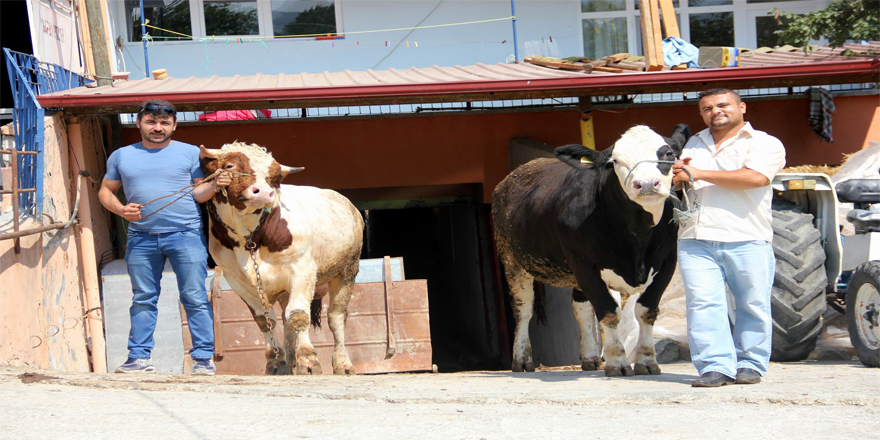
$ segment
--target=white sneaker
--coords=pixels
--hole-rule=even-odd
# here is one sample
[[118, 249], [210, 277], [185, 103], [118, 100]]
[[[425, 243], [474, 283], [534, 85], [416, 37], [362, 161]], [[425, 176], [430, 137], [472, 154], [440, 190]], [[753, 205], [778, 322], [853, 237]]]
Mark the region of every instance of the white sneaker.
[[138, 359], [128, 358], [126, 362], [120, 366], [116, 368], [115, 373], [151, 373], [155, 372], [155, 369], [150, 358], [142, 359]]
[[193, 359], [192, 375], [202, 375], [211, 376], [215, 375], [216, 369], [213, 360], [209, 359], [205, 360]]

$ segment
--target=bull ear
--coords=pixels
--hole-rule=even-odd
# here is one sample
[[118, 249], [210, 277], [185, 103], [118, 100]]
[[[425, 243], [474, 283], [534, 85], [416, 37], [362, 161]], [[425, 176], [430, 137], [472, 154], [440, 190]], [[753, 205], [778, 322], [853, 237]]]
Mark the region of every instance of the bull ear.
[[684, 147], [691, 135], [689, 126], [685, 124], [679, 124], [674, 127], [670, 143], [669, 144], [677, 158], [680, 157]]
[[288, 176], [286, 175], [291, 174], [299, 172], [304, 170], [304, 167], [293, 167], [282, 165], [280, 165], [280, 169], [282, 177], [282, 178]]
[[595, 165], [602, 166], [608, 163], [608, 159], [611, 148], [607, 149], [601, 152], [576, 144], [557, 147], [555, 153], [556, 157], [561, 161], [575, 168], [592, 167]]
[[218, 149], [207, 149], [204, 145], [200, 145], [200, 159], [209, 159], [213, 160], [219, 158], [222, 150]]

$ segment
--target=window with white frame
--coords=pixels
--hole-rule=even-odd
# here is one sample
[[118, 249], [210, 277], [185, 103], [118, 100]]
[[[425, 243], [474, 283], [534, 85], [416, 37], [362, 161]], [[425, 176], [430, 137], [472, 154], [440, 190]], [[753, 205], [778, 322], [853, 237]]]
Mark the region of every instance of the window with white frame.
[[[807, 13], [827, 7], [831, 0], [768, 0], [674, 0], [673, 5], [682, 38], [696, 46], [734, 46], [748, 48], [779, 45], [779, 39], [772, 33], [783, 26], [779, 20], [768, 12], [773, 7], [795, 13]], [[638, 0], [580, 0], [584, 57], [599, 58], [617, 53], [626, 52], [636, 55], [642, 55], [640, 16]]]
[[[299, 36], [311, 36], [329, 34], [342, 34], [341, 0], [144, 0], [144, 15], [153, 27], [147, 27], [147, 33], [156, 41], [187, 39], [189, 35], [196, 38], [215, 37], [236, 37], [259, 36], [293, 38]], [[122, 0], [119, 13], [124, 14], [128, 41], [141, 41], [141, 22], [140, 0]]]

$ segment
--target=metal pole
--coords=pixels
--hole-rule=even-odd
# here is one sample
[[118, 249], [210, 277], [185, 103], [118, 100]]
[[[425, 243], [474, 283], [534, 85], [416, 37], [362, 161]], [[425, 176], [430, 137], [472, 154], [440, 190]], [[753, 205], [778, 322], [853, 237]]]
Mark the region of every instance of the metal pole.
[[147, 78], [150, 78], [150, 70], [148, 52], [147, 46], [147, 42], [145, 38], [146, 32], [145, 19], [144, 4], [143, 0], [139, 0], [140, 9], [140, 13], [142, 33], [142, 42], [144, 50], [146, 74]]
[[513, 31], [513, 39], [515, 59], [515, 63], [519, 62], [518, 52], [517, 33], [516, 23], [515, 0], [511, 0], [512, 21]]

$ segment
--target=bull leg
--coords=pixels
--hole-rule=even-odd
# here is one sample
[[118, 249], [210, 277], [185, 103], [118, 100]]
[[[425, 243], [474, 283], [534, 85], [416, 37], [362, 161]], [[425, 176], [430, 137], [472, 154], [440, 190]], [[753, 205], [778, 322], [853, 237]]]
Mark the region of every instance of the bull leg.
[[[621, 308], [612, 296], [601, 276], [594, 268], [575, 267], [574, 273], [581, 291], [591, 304], [599, 321], [599, 329], [603, 345], [605, 365], [604, 370], [606, 376], [631, 376], [635, 374], [629, 363], [622, 343], [618, 336], [617, 329], [620, 319]], [[578, 257], [570, 256], [569, 261], [576, 261]]]
[[285, 364], [283, 355], [276, 358], [274, 348], [273, 339], [270, 332], [269, 321], [270, 319], [274, 324], [277, 320], [274, 311], [270, 309], [270, 316], [267, 318], [261, 309], [258, 313], [251, 305], [245, 302], [254, 319], [258, 327], [263, 334], [266, 345], [266, 350], [265, 355], [267, 360], [266, 367], [266, 375], [282, 375], [290, 373], [289, 367]]
[[333, 374], [348, 375], [352, 375], [356, 373], [345, 346], [345, 326], [347, 318], [347, 308], [352, 295], [354, 280], [353, 276], [340, 275], [329, 282], [329, 299], [328, 316], [329, 326], [334, 338], [334, 351], [332, 359]]
[[653, 325], [656, 319], [658, 311], [657, 309], [651, 310], [647, 308], [640, 303], [637, 303], [635, 309], [636, 316], [639, 323], [639, 336], [636, 348], [637, 349], [634, 367], [635, 374], [640, 375], [659, 375], [661, 372], [659, 366], [656, 361], [653, 337]]
[[286, 332], [294, 333], [296, 340], [295, 345], [296, 375], [307, 374], [319, 375], [323, 372], [315, 349], [310, 340], [309, 333], [311, 300], [314, 296], [316, 281], [314, 277], [305, 276], [308, 280], [297, 283], [289, 290], [290, 294], [289, 302], [284, 312], [287, 320]]
[[[290, 326], [286, 314], [282, 313], [283, 329], [284, 360], [282, 362], [284, 369], [277, 374], [291, 374], [295, 371], [296, 361], [295, 351], [296, 343], [296, 333], [290, 330]], [[279, 303], [281, 306], [282, 310], [286, 310], [289, 302], [289, 294], [282, 294], [279, 298]]]
[[595, 319], [595, 313], [591, 303], [587, 299], [581, 290], [573, 289], [572, 304], [575, 318], [579, 324], [580, 332], [580, 358], [582, 362], [581, 367], [583, 371], [590, 371], [599, 369], [602, 363], [601, 356], [601, 350], [597, 342], [596, 336], [594, 332]]
[[[618, 376], [633, 376], [634, 372], [626, 356], [625, 350], [617, 332], [617, 328], [619, 324], [621, 308], [615, 305], [613, 309], [605, 307], [597, 307], [597, 317], [601, 317], [599, 326], [601, 331], [604, 347], [605, 366], [604, 370], [607, 377]], [[609, 301], [614, 302], [609, 295]]]
[[643, 374], [657, 375], [662, 374], [656, 359], [653, 336], [653, 327], [659, 312], [659, 302], [674, 273], [677, 260], [676, 252], [672, 251], [670, 258], [666, 259], [664, 264], [651, 283], [637, 301], [635, 312], [639, 325], [639, 337], [636, 348], [636, 356], [634, 368], [636, 374], [645, 375]]
[[533, 372], [535, 368], [532, 356], [532, 349], [528, 331], [529, 323], [533, 315], [535, 298], [534, 285], [534, 277], [530, 275], [523, 269], [511, 264], [505, 263], [507, 278], [513, 300], [513, 313], [516, 322], [513, 349], [512, 372]]

